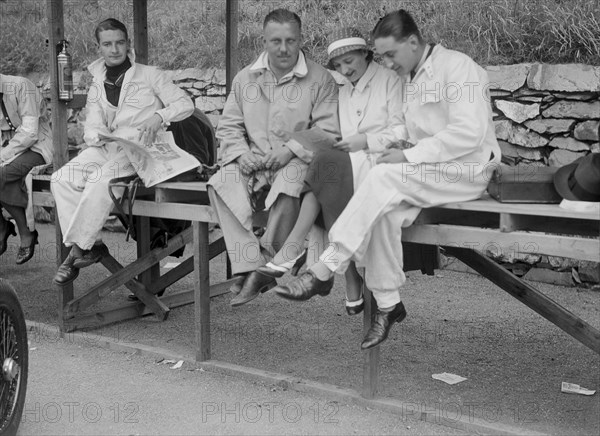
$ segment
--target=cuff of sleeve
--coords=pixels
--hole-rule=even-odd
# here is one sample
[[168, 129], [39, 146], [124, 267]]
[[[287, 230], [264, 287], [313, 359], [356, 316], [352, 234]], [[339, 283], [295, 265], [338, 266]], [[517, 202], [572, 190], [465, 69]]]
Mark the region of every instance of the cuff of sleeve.
[[158, 114], [161, 118], [163, 127], [168, 127], [170, 126], [170, 122], [166, 120], [164, 113], [164, 109], [159, 110], [155, 111], [155, 114]]
[[308, 150], [302, 146], [299, 142], [293, 139], [291, 139], [284, 144], [291, 150], [294, 155], [306, 163], [310, 163], [314, 155], [313, 151]]
[[368, 148], [370, 151], [377, 152], [381, 152], [385, 150], [385, 145], [386, 147], [387, 143], [383, 137], [376, 135], [367, 133], [366, 136]]
[[425, 162], [425, 160], [422, 151], [421, 152], [421, 147], [417, 146], [420, 144], [418, 144], [413, 147], [405, 150], [403, 150], [405, 156], [408, 162], [416, 164], [420, 164]]
[[404, 126], [398, 126], [394, 128], [393, 127], [393, 131], [395, 136], [398, 140], [400, 140], [408, 141], [408, 131], [406, 127]]

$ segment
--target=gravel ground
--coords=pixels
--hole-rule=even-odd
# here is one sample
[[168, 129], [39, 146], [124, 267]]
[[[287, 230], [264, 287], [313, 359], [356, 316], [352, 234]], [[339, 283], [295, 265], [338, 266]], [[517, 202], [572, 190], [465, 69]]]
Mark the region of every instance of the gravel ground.
[[[439, 409], [441, 419], [475, 416], [491, 423], [504, 423], [527, 430], [557, 434], [600, 434], [600, 394], [589, 397], [560, 393], [561, 381], [576, 383], [589, 389], [600, 389], [600, 357], [494, 285], [479, 276], [439, 270], [433, 278], [410, 272], [403, 296], [408, 313], [406, 320], [394, 330], [381, 350], [380, 395], [410, 403], [418, 410]], [[211, 307], [213, 359], [360, 390], [362, 376], [362, 354], [359, 348], [362, 335], [362, 318], [346, 316], [343, 305], [343, 279], [339, 279], [331, 296], [300, 303], [289, 302], [269, 293], [238, 309], [231, 309], [228, 295], [213, 298]], [[9, 251], [0, 258], [2, 273], [19, 291], [27, 319], [55, 324], [58, 299], [51, 281], [55, 268], [54, 226], [39, 225], [41, 244], [34, 259], [24, 266], [14, 266], [16, 238], [9, 239]], [[173, 309], [167, 321], [161, 323], [151, 316], [95, 330], [95, 334], [106, 335], [121, 341], [159, 346], [184, 355], [193, 355], [193, 306]], [[594, 326], [600, 329], [600, 292], [533, 283], [538, 289]], [[114, 256], [125, 263], [134, 259], [135, 245], [125, 242], [122, 233], [106, 233], [105, 240]], [[83, 271], [76, 283], [76, 296], [109, 274], [101, 265], [95, 265]], [[432, 379], [431, 374], [452, 372], [468, 379], [453, 386]], [[211, 280], [215, 282], [224, 278], [224, 255], [211, 261]], [[123, 288], [115, 291], [100, 307], [124, 301], [128, 291]], [[171, 287], [169, 292], [192, 288], [191, 276]], [[182, 260], [168, 257], [163, 264]]]

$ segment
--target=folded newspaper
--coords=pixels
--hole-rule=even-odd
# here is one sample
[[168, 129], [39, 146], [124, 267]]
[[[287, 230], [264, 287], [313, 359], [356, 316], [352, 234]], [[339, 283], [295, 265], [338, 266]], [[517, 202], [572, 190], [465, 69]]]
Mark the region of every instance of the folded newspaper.
[[133, 166], [146, 187], [150, 187], [188, 171], [198, 168], [201, 164], [195, 157], [178, 147], [171, 132], [163, 131], [158, 132], [152, 145], [146, 146], [138, 142], [139, 130], [131, 128], [115, 130], [112, 135], [100, 134], [100, 139], [110, 141], [118, 142], [125, 145], [124, 150]]

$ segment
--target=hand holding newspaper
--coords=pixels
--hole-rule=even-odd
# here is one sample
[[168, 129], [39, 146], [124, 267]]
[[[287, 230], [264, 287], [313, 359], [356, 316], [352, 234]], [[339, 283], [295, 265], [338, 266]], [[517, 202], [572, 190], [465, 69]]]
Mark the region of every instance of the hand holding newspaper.
[[101, 140], [117, 142], [123, 145], [125, 153], [146, 187], [150, 187], [190, 170], [200, 167], [200, 162], [190, 154], [178, 147], [175, 143], [172, 133], [163, 130], [158, 132], [154, 141], [150, 146], [145, 146], [138, 141], [139, 131], [134, 128], [125, 128], [114, 131], [111, 135], [99, 134]]

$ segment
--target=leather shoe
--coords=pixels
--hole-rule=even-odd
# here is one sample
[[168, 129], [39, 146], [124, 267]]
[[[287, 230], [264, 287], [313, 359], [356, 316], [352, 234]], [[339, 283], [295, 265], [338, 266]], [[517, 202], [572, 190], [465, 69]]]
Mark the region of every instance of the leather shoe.
[[[350, 301], [346, 300], [345, 308], [348, 315], [356, 315], [361, 313], [364, 309], [364, 300], [362, 297], [358, 300], [354, 301]], [[350, 306], [349, 303], [354, 303]]]
[[402, 301], [396, 305], [392, 311], [388, 312], [383, 312], [378, 309], [372, 324], [363, 341], [360, 348], [364, 350], [375, 346], [381, 343], [387, 338], [393, 324], [401, 322], [406, 316], [406, 311]]
[[59, 267], [55, 275], [53, 280], [55, 284], [62, 285], [66, 285], [74, 281], [78, 277], [79, 273], [79, 268], [77, 268], [73, 265], [74, 257], [70, 253], [67, 257]]
[[261, 293], [263, 293], [276, 286], [277, 282], [271, 277], [265, 275], [257, 271], [253, 271], [247, 275], [239, 294], [232, 299], [230, 303], [232, 307], [238, 307], [256, 298]]
[[[12, 236], [16, 236], [17, 235], [14, 224], [10, 221], [5, 221], [5, 233], [1, 240], [0, 241], [0, 255], [1, 255], [6, 251], [8, 246], [7, 243], [8, 238], [12, 235]], [[1, 216], [0, 219], [2, 219]]]
[[303, 301], [311, 298], [316, 295], [325, 296], [329, 294], [333, 286], [334, 281], [333, 277], [326, 281], [319, 280], [310, 269], [288, 282], [287, 285], [277, 286], [274, 290], [280, 297], [291, 300]]
[[79, 256], [74, 255], [73, 266], [79, 269], [84, 268], [98, 262], [105, 256], [109, 254], [108, 247], [102, 243], [98, 245], [94, 245], [90, 250], [84, 250], [83, 255]]
[[237, 276], [236, 279], [230, 287], [229, 290], [234, 296], [238, 295], [240, 292], [247, 276], [249, 274], [244, 274]]
[[35, 245], [38, 244], [38, 233], [35, 229], [32, 233], [33, 237], [32, 241], [29, 246], [19, 248], [16, 259], [16, 264], [20, 265], [25, 263], [33, 257], [35, 249]]

